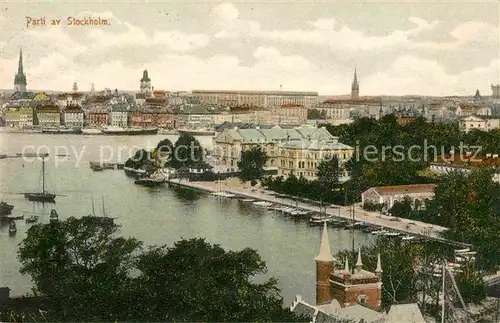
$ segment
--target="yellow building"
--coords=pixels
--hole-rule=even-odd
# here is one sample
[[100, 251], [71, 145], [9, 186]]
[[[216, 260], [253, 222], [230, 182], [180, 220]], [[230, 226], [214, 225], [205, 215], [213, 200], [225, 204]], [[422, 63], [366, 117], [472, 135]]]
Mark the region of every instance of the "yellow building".
[[297, 176], [303, 176], [309, 179], [316, 179], [317, 165], [323, 160], [334, 155], [343, 163], [352, 157], [354, 149], [339, 142], [337, 137], [333, 137], [325, 128], [313, 128], [299, 127], [292, 129], [284, 129], [277, 126], [267, 129], [256, 128], [252, 129], [233, 129], [225, 130], [214, 139], [214, 156], [217, 161], [217, 170], [222, 171], [236, 171], [242, 152], [256, 147], [260, 147], [265, 150], [269, 158], [266, 167], [277, 167], [279, 175], [289, 176], [292, 172]]
[[6, 125], [12, 127], [17, 127], [21, 128], [33, 125], [33, 113], [32, 108], [25, 106], [12, 106], [6, 108], [4, 115]]
[[319, 97], [317, 92], [302, 92], [280, 91], [233, 91], [193, 90], [192, 95], [203, 103], [212, 104], [218, 104], [226, 106], [243, 106], [243, 105], [267, 108], [280, 107], [287, 104], [295, 104], [304, 106], [308, 108], [317, 106], [319, 101]]

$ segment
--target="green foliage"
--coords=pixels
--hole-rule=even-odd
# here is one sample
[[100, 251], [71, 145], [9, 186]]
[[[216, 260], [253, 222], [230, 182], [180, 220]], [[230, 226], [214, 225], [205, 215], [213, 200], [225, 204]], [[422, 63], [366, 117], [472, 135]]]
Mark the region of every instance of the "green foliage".
[[31, 276], [37, 293], [49, 296], [46, 318], [50, 321], [254, 321], [302, 321], [283, 306], [276, 280], [272, 278], [259, 284], [253, 280], [266, 272], [266, 266], [256, 251], [248, 248], [237, 252], [223, 250], [219, 245], [210, 245], [201, 239], [181, 240], [172, 247], [150, 247], [144, 250], [138, 240], [117, 237], [118, 227], [101, 227], [89, 218], [71, 219], [45, 225], [39, 224], [30, 228], [20, 247], [19, 256], [22, 265], [21, 272]]
[[402, 201], [395, 201], [392, 207], [389, 211], [390, 214], [395, 217], [405, 217], [411, 213], [412, 211], [412, 202], [410, 198], [409, 197], [405, 197]]
[[161, 162], [162, 166], [164, 165], [171, 160], [173, 152], [174, 152], [174, 147], [172, 143], [169, 139], [165, 138], [157, 144], [157, 146], [155, 150], [157, 153], [157, 159]]
[[317, 168], [317, 177], [319, 182], [326, 190], [330, 191], [339, 186], [339, 180], [343, 172], [339, 160], [335, 155], [333, 158], [321, 161]]
[[133, 239], [126, 239], [114, 236], [117, 231], [117, 226], [102, 226], [88, 218], [77, 219], [69, 218], [68, 220], [47, 224], [39, 224], [29, 228], [27, 237], [22, 241], [19, 251], [19, 258], [22, 264], [21, 273], [30, 275], [35, 285], [34, 289], [37, 294], [50, 296], [52, 310], [48, 316], [50, 320], [59, 321], [94, 320], [105, 317], [114, 318], [107, 313], [112, 313], [125, 304], [119, 302], [129, 291], [128, 287], [130, 282], [129, 273], [133, 264], [135, 252], [140, 249], [141, 243]]
[[307, 119], [311, 120], [322, 119], [326, 119], [326, 111], [321, 111], [317, 109], [308, 109], [307, 112]]
[[240, 171], [239, 176], [240, 180], [244, 182], [258, 180], [263, 178], [264, 172], [264, 167], [268, 159], [266, 152], [260, 147], [253, 147], [252, 149], [243, 151], [241, 153], [241, 158], [237, 164]]
[[367, 201], [365, 203], [364, 201], [363, 208], [364, 210], [374, 212], [374, 211], [378, 211], [379, 212], [383, 210], [384, 206], [384, 204], [374, 203]]
[[174, 168], [178, 169], [182, 167], [186, 167], [193, 166], [202, 162], [203, 158], [203, 149], [200, 144], [198, 140], [191, 135], [187, 134], [182, 134], [175, 143], [171, 157], [170, 166]]

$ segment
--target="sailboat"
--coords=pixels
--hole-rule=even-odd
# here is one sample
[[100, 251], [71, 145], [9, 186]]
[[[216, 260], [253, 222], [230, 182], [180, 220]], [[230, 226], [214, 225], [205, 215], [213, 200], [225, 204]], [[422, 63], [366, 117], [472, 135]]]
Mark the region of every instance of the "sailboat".
[[42, 159], [42, 192], [34, 193], [24, 193], [25, 198], [29, 200], [29, 201], [44, 202], [55, 203], [55, 199], [56, 195], [48, 192], [45, 189], [45, 161], [43, 156]]
[[106, 212], [104, 204], [104, 199], [102, 196], [102, 204], [103, 216], [96, 216], [95, 213], [94, 201], [92, 197], [92, 214], [84, 217], [89, 218], [90, 218], [95, 221], [96, 221], [97, 224], [104, 226], [110, 226], [114, 225], [114, 218], [109, 217]]
[[34, 214], [35, 212], [35, 205], [33, 202], [33, 211], [31, 216], [24, 221], [28, 224], [30, 224], [38, 222], [39, 216], [38, 216]]

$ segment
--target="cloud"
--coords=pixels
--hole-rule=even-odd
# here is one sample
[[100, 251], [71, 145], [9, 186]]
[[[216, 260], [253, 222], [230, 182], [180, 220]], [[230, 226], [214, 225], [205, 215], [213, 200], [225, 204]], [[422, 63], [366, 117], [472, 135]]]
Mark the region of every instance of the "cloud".
[[405, 55], [398, 58], [391, 66], [388, 70], [373, 74], [362, 80], [360, 87], [362, 92], [373, 94], [419, 94], [424, 93], [430, 95], [443, 96], [452, 94], [459, 95], [473, 95], [476, 89], [479, 87], [487, 88], [491, 82], [495, 82], [498, 78], [498, 71], [500, 71], [500, 59], [493, 60], [486, 66], [479, 67], [459, 73], [455, 75], [448, 73], [443, 66], [434, 60], [420, 58], [414, 55]]
[[235, 6], [233, 4], [229, 3], [223, 3], [216, 6], [212, 9], [211, 15], [213, 19], [217, 22], [217, 21], [224, 22], [229, 22], [237, 20], [239, 16], [239, 12]]
[[[237, 9], [232, 5], [228, 5], [224, 4], [214, 8], [219, 12], [232, 12], [225, 17], [230, 19], [222, 19], [216, 22], [220, 29], [214, 37], [219, 38], [252, 38], [270, 41], [277, 41], [291, 43], [313, 44], [319, 46], [328, 46], [332, 51], [347, 50], [353, 51], [360, 50], [364, 51], [375, 50], [379, 50], [398, 45], [409, 43], [411, 38], [427, 30], [431, 30], [436, 27], [439, 23], [438, 21], [429, 22], [423, 19], [416, 17], [410, 17], [409, 21], [416, 26], [407, 30], [396, 30], [389, 35], [381, 36], [368, 35], [362, 31], [354, 30], [346, 25], [338, 27], [334, 18], [311, 21], [308, 24], [313, 28], [307, 29], [273, 30], [264, 30], [259, 23], [250, 20], [240, 19]], [[222, 11], [220, 6], [224, 6]], [[219, 13], [217, 17], [222, 16]]]
[[103, 31], [102, 29], [95, 29], [91, 30], [88, 36], [93, 42], [93, 47], [145, 47], [159, 45], [168, 50], [183, 52], [192, 51], [199, 48], [206, 47], [210, 41], [210, 36], [206, 34], [188, 34], [176, 30], [164, 31], [156, 31], [150, 36], [140, 28], [129, 23], [122, 23], [127, 27], [127, 31], [115, 33]]
[[423, 42], [412, 44], [411, 47], [415, 49], [420, 48], [424, 48], [440, 50], [456, 50], [468, 46], [472, 43], [497, 43], [500, 36], [500, 27], [496, 27], [483, 22], [473, 21], [469, 21], [455, 27], [455, 28], [448, 33], [455, 40], [448, 42], [437, 43], [435, 42]]

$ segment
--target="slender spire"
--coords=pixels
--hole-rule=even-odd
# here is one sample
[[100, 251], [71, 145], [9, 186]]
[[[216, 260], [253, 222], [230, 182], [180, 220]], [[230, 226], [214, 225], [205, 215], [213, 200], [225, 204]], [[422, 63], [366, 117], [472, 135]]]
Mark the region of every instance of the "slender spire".
[[381, 273], [383, 272], [381, 264], [381, 258], [380, 253], [378, 253], [377, 260], [377, 266], [375, 272], [377, 273]]
[[346, 275], [350, 274], [348, 261], [348, 257], [346, 255], [345, 259], [345, 263], [344, 274]]
[[19, 61], [18, 68], [18, 72], [19, 74], [23, 74], [23, 65], [22, 50], [22, 46], [20, 49]]
[[356, 267], [358, 270], [362, 269], [363, 263], [362, 265], [361, 249], [359, 246], [358, 251], [358, 255], [357, 260]]
[[353, 87], [357, 87], [358, 86], [357, 73], [357, 67], [355, 66], [354, 76], [353, 81]]
[[320, 246], [320, 250], [318, 255], [315, 259], [316, 261], [331, 262], [335, 260], [332, 255], [331, 252], [327, 228], [327, 223], [325, 220], [322, 234]]

